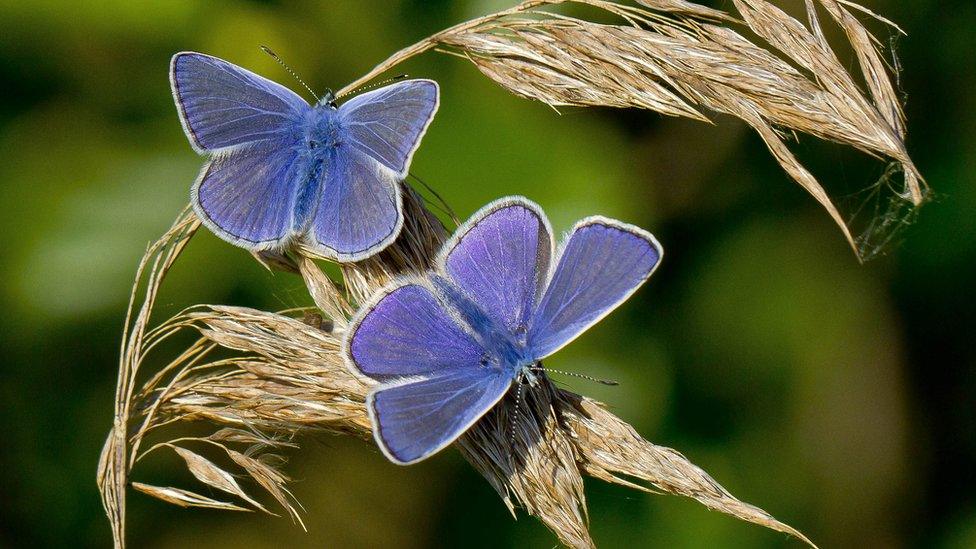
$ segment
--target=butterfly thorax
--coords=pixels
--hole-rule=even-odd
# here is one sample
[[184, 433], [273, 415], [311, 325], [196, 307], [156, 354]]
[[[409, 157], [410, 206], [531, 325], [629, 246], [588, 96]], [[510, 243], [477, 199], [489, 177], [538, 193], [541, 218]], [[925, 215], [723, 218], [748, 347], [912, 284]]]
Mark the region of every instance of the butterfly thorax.
[[322, 106], [318, 105], [309, 112], [303, 125], [303, 146], [308, 155], [317, 160], [324, 160], [328, 155], [342, 144], [342, 132], [338, 112], [335, 108], [328, 105]]
[[523, 338], [519, 338], [509, 330], [500, 325], [483, 311], [480, 306], [467, 296], [449, 280], [439, 275], [433, 274], [431, 280], [436, 289], [470, 328], [476, 338], [486, 350], [481, 362], [482, 367], [497, 369], [508, 373], [513, 376], [526, 374], [530, 383], [534, 383], [534, 376], [529, 369], [536, 363], [528, 354]]

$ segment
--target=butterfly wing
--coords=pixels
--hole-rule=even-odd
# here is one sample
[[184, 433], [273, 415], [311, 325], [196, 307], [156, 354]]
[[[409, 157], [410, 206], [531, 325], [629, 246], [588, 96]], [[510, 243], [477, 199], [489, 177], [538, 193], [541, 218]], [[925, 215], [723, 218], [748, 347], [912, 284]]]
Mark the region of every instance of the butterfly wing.
[[399, 181], [406, 177], [412, 157], [435, 114], [439, 104], [439, 89], [437, 83], [431, 80], [417, 79], [397, 83], [358, 95], [338, 107], [341, 126], [350, 145], [394, 172]]
[[627, 299], [653, 272], [662, 257], [662, 249], [651, 234], [637, 227], [601, 217], [590, 217], [579, 222], [568, 238], [545, 292], [530, 321], [527, 342], [528, 349], [535, 359], [545, 358], [568, 343]]
[[343, 350], [348, 365], [355, 371], [380, 381], [389, 381], [406, 376], [429, 376], [446, 371], [478, 367], [485, 351], [468, 332], [458, 325], [452, 316], [447, 313], [429, 289], [418, 282], [407, 282], [379, 293], [370, 303], [363, 307], [349, 329]]
[[403, 219], [400, 183], [406, 176], [411, 159], [438, 106], [438, 88], [435, 82], [427, 80], [410, 80], [356, 96], [338, 108], [339, 145], [333, 152], [323, 171], [318, 203], [309, 231], [311, 246], [320, 254], [338, 261], [348, 262], [361, 260], [382, 250], [394, 240], [402, 227]]
[[368, 396], [367, 405], [374, 427], [374, 435], [380, 447], [391, 461], [404, 466], [424, 459], [446, 447], [472, 426], [504, 396], [512, 382], [512, 377], [496, 370], [464, 368], [416, 382], [380, 386]]
[[402, 200], [399, 182], [393, 171], [353, 147], [341, 145], [333, 153], [321, 175], [322, 179], [318, 202], [309, 230], [310, 244], [313, 249], [323, 256], [343, 262], [358, 261], [379, 252], [393, 241], [399, 233], [403, 223]]
[[293, 228], [295, 203], [299, 188], [307, 175], [299, 164], [297, 151], [298, 125], [310, 110], [310, 106], [296, 94], [280, 85], [221, 59], [193, 52], [182, 52], [172, 58], [170, 75], [174, 97], [185, 132], [197, 152], [214, 154], [194, 185], [191, 196], [196, 212], [208, 228], [227, 241], [254, 250], [274, 247], [285, 242]]
[[547, 219], [538, 206], [523, 198], [511, 198], [498, 201], [483, 208], [456, 231], [454, 236], [444, 247], [439, 258], [440, 267], [471, 300], [500, 327], [504, 327], [514, 335], [523, 330], [536, 303], [547, 274], [552, 253], [552, 232]]
[[513, 378], [500, 370], [484, 367], [481, 363], [485, 351], [455, 320], [426, 286], [416, 282], [405, 282], [383, 292], [362, 310], [354, 321], [344, 341], [343, 350], [347, 363], [353, 371], [387, 382], [372, 391], [367, 401], [377, 443], [392, 462], [403, 464], [419, 461], [447, 446], [471, 426], [503, 396]]
[[295, 133], [297, 124], [312, 107], [289, 89], [235, 65], [214, 57], [192, 52], [181, 52], [172, 57], [170, 75], [172, 91], [186, 133], [197, 152], [218, 152], [245, 144], [265, 140], [272, 140]]
[[296, 199], [300, 185], [307, 177], [294, 149], [286, 146], [277, 146], [275, 141], [265, 141], [216, 157], [206, 164], [191, 192], [191, 201], [202, 222], [216, 234], [230, 243], [253, 250], [272, 248], [284, 243], [291, 235]]

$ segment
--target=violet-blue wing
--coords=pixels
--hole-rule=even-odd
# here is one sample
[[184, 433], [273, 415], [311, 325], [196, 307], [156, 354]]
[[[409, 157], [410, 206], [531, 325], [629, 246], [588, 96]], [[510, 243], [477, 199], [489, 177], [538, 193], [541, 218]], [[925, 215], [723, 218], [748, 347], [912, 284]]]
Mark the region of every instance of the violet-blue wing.
[[522, 198], [513, 198], [499, 201], [482, 209], [456, 231], [455, 235], [445, 246], [440, 259], [443, 269], [457, 287], [465, 293], [498, 326], [507, 329], [512, 337], [524, 336], [527, 321], [539, 297], [548, 272], [552, 246], [551, 230], [543, 212], [534, 204]]
[[344, 132], [343, 141], [374, 159], [395, 173], [398, 179], [406, 178], [412, 157], [435, 114], [439, 104], [439, 88], [435, 81], [414, 78], [360, 94], [348, 100], [339, 107], [339, 120]]
[[601, 217], [592, 217], [578, 223], [562, 249], [557, 265], [529, 325], [527, 343], [529, 354], [537, 360], [547, 357], [571, 341], [622, 303], [647, 280], [658, 264], [662, 255], [661, 247], [651, 234], [636, 227]]
[[317, 202], [308, 231], [309, 239], [315, 249], [327, 256], [346, 262], [360, 260], [370, 256], [389, 245], [399, 233], [403, 222], [402, 203], [398, 180], [391, 170], [354, 148], [341, 146], [331, 154], [319, 175], [321, 188], [317, 195]]
[[308, 103], [286, 87], [218, 58], [193, 52], [181, 52], [172, 57], [170, 72], [171, 85], [180, 116], [189, 139], [199, 152], [213, 152], [263, 140], [275, 140], [287, 136], [294, 136], [297, 126], [312, 108]]
[[305, 177], [302, 164], [296, 161], [296, 153], [292, 147], [282, 147], [271, 141], [264, 141], [215, 158], [208, 162], [191, 192], [191, 200], [198, 215], [204, 224], [220, 237], [234, 244], [250, 249], [272, 248], [287, 240], [293, 229], [293, 219], [297, 192]]
[[346, 340], [345, 352], [350, 365], [363, 374], [379, 381], [389, 381], [408, 376], [430, 376], [461, 369], [471, 369], [479, 367], [486, 350], [450, 315], [427, 287], [416, 283], [406, 283], [383, 294], [361, 312], [351, 327]]
[[512, 375], [499, 370], [464, 368], [416, 382], [380, 387], [370, 394], [367, 402], [374, 426], [374, 436], [388, 458], [397, 463], [405, 465], [422, 460], [449, 445], [472, 426], [504, 396], [512, 382]]

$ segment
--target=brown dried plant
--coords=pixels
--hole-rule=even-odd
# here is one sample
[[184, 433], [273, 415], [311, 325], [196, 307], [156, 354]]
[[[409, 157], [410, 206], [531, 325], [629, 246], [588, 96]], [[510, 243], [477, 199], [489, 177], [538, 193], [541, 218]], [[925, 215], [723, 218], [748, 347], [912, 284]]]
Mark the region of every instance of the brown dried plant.
[[[341, 337], [356, 306], [398, 274], [425, 271], [447, 234], [416, 194], [406, 188], [405, 231], [391, 247], [374, 258], [342, 268], [342, 287], [335, 284], [311, 258], [299, 254], [294, 261], [280, 255], [275, 263], [301, 274], [316, 309], [277, 314], [243, 307], [207, 305], [190, 307], [152, 329], [147, 328], [157, 294], [166, 274], [200, 224], [187, 210], [167, 233], [149, 248], [140, 266], [124, 336], [114, 424], [104, 446], [98, 470], [98, 483], [117, 547], [124, 547], [126, 487], [180, 506], [275, 513], [254, 494], [262, 492], [301, 525], [301, 508], [289, 491], [279, 452], [295, 448], [294, 436], [308, 431], [350, 434], [372, 442], [371, 428], [364, 404], [370, 381], [350, 374], [339, 353]], [[677, 451], [651, 444], [596, 401], [558, 388], [543, 376], [540, 388], [526, 392], [514, 425], [515, 398], [508, 397], [457, 442], [460, 452], [494, 487], [513, 514], [518, 505], [544, 522], [567, 546], [594, 547], [587, 526], [582, 474], [646, 491], [658, 490], [694, 498], [708, 507], [807, 540], [802, 534], [756, 507], [739, 501]], [[197, 480], [229, 497], [217, 499], [181, 488], [151, 485], [131, 480], [134, 466], [146, 455], [161, 451], [174, 451]], [[137, 387], [136, 378], [144, 362], [168, 340], [189, 331], [196, 339]], [[215, 428], [209, 435], [172, 437], [155, 434], [174, 423], [201, 422]], [[144, 285], [140, 309], [134, 312]], [[204, 456], [216, 453], [220, 463]], [[162, 438], [148, 447], [144, 441]]]
[[[905, 203], [914, 208], [923, 202], [928, 189], [905, 148], [906, 128], [902, 107], [880, 53], [878, 42], [851, 10], [871, 16], [901, 33], [897, 26], [849, 0], [806, 0], [807, 26], [765, 0], [733, 0], [737, 16], [682, 0], [636, 0], [640, 7], [606, 0], [526, 0], [515, 7], [454, 26], [401, 50], [337, 93], [347, 93], [419, 53], [434, 49], [466, 58], [488, 77], [514, 94], [554, 106], [589, 106], [633, 107], [706, 121], [705, 110], [738, 117], [757, 131], [781, 167], [825, 208], [861, 259], [871, 255], [872, 233], [855, 238], [823, 186], [795, 157], [785, 142], [793, 130], [846, 145], [893, 162], [905, 176], [890, 211]], [[858, 61], [865, 92], [844, 66], [826, 39], [817, 9], [825, 11], [844, 33]], [[589, 6], [619, 18], [620, 24], [601, 24], [544, 10], [557, 5]], [[767, 48], [746, 37], [742, 32], [753, 33]]]
[[[340, 283], [325, 275], [307, 249], [256, 255], [265, 266], [301, 275], [316, 308], [276, 313], [231, 306], [197, 305], [151, 328], [150, 319], [163, 279], [200, 225], [186, 209], [166, 234], [148, 248], [138, 270], [123, 333], [113, 425], [105, 443], [98, 467], [98, 483], [116, 547], [124, 547], [127, 487], [180, 506], [274, 513], [271, 500], [300, 525], [301, 507], [289, 491], [282, 453], [296, 449], [295, 434], [314, 432], [350, 434], [372, 441], [364, 402], [371, 382], [349, 374], [339, 353], [341, 338], [355, 309], [395, 275], [426, 270], [448, 233], [415, 192], [405, 187], [405, 225], [398, 241], [381, 253], [360, 263], [340, 265]], [[806, 0], [808, 27], [763, 0], [733, 0], [739, 16], [680, 0], [640, 0], [641, 7], [603, 0], [528, 0], [512, 8], [449, 28], [397, 53], [339, 93], [349, 91], [416, 54], [435, 49], [461, 55], [497, 83], [519, 95], [554, 105], [634, 107], [706, 121], [703, 109], [737, 116], [757, 130], [783, 168], [824, 206], [853, 245], [855, 241], [823, 188], [787, 149], [781, 130], [794, 130], [852, 146], [899, 163], [905, 178], [900, 197], [912, 205], [921, 203], [926, 190], [904, 147], [905, 125], [900, 106], [872, 37], [851, 12], [871, 13], [846, 0]], [[514, 396], [509, 396], [454, 445], [494, 488], [514, 515], [517, 505], [541, 520], [568, 546], [591, 548], [583, 484], [584, 474], [633, 488], [688, 496], [713, 509], [811, 542], [800, 533], [758, 508], [740, 501], [678, 452], [650, 443], [596, 401], [558, 388], [542, 375], [541, 387], [528, 393], [513, 428]], [[149, 453], [174, 452], [198, 481], [227, 496], [219, 499], [176, 487], [150, 485], [132, 480], [133, 467]], [[818, 7], [844, 30], [858, 59], [867, 93], [863, 93], [828, 45], [818, 19]], [[618, 17], [621, 24], [599, 24], [541, 9], [558, 4], [583, 4]], [[172, 438], [167, 427], [192, 422], [213, 427], [210, 434]], [[175, 346], [181, 349], [154, 373], [143, 372], [144, 362]], [[743, 26], [771, 46], [763, 49], [734, 29]], [[189, 333], [193, 343], [179, 345]]]

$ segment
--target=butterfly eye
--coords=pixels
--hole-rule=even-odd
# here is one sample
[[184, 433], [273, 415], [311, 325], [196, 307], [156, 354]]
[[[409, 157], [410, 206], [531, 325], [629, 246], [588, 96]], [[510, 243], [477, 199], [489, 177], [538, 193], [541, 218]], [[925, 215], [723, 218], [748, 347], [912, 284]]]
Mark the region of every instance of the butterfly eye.
[[318, 142], [313, 140], [309, 140], [311, 141], [308, 141], [308, 147], [312, 149], [314, 149], [318, 147]]

